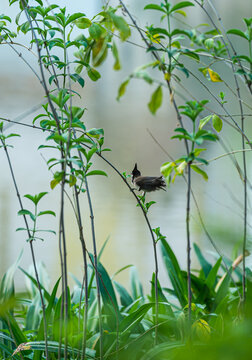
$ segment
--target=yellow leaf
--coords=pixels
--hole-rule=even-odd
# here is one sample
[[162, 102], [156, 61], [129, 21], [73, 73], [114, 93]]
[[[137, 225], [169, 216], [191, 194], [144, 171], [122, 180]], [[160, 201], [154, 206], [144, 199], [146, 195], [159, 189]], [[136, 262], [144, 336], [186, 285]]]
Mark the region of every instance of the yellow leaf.
[[55, 186], [60, 182], [58, 180], [54, 179], [50, 182], [50, 186], [52, 190], [56, 187]]
[[209, 325], [206, 321], [202, 319], [199, 319], [193, 323], [192, 328], [194, 335], [196, 335], [196, 337], [202, 341], [207, 340], [209, 340], [211, 332], [210, 326]]
[[209, 74], [209, 75], [212, 82], [221, 82], [223, 81], [217, 72], [213, 71], [213, 70], [209, 68], [207, 69]]
[[152, 36], [151, 37], [152, 42], [156, 43], [160, 43], [161, 39], [160, 40], [160, 35], [159, 34], [155, 34]]
[[165, 73], [164, 75], [164, 79], [168, 81], [170, 81], [171, 75], [170, 73]]
[[187, 17], [187, 14], [182, 10], [178, 10], [174, 12], [179, 14], [183, 15], [181, 16]]
[[178, 166], [177, 167], [176, 169], [175, 167], [175, 171], [176, 171], [178, 175], [182, 175], [184, 171], [185, 167], [186, 169], [187, 163], [188, 162], [184, 161]]

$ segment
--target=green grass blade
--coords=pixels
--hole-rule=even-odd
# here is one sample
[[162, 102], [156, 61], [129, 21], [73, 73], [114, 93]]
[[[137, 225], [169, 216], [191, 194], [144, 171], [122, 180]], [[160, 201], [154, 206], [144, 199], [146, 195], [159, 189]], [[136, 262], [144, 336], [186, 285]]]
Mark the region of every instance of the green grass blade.
[[130, 295], [126, 289], [119, 283], [115, 281], [113, 281], [113, 282], [118, 293], [120, 297], [120, 301], [122, 306], [126, 307], [130, 305], [133, 301], [132, 297]]
[[212, 265], [206, 260], [197, 244], [195, 243], [193, 244], [194, 248], [194, 249], [200, 264], [203, 270], [206, 279], [212, 268]]
[[161, 239], [161, 249], [163, 258], [167, 271], [169, 277], [173, 286], [175, 294], [181, 305], [183, 308], [187, 303], [187, 291], [186, 282], [183, 277], [182, 274], [181, 270], [176, 257], [173, 252], [168, 243], [165, 239]]
[[214, 288], [217, 282], [217, 277], [218, 271], [222, 262], [222, 258], [219, 258], [215, 264], [212, 268], [208, 275], [206, 279], [206, 285], [207, 285], [209, 289], [214, 290]]
[[132, 294], [133, 299], [135, 300], [139, 298], [144, 296], [143, 292], [143, 288], [141, 283], [139, 279], [138, 273], [135, 267], [132, 267], [130, 271], [130, 279]]

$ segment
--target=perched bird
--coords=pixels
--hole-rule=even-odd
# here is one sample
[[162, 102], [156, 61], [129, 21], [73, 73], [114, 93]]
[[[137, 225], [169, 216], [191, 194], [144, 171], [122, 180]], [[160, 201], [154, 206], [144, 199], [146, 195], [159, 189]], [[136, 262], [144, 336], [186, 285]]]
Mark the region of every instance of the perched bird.
[[133, 185], [139, 188], [138, 190], [141, 191], [141, 189], [144, 193], [146, 192], [150, 192], [162, 189], [163, 190], [165, 191], [166, 184], [162, 176], [158, 177], [145, 176], [141, 176], [141, 174], [137, 167], [136, 163], [135, 166], [132, 172], [132, 181]]

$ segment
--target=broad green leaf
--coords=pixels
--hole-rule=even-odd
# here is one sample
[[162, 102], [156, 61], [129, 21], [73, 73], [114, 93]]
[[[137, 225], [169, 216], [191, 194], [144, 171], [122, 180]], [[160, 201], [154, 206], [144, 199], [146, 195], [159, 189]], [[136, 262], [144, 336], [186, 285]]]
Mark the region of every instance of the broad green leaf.
[[206, 172], [201, 169], [197, 166], [195, 165], [191, 165], [192, 170], [193, 170], [197, 173], [201, 175], [204, 179], [204, 180], [208, 181], [208, 176]]
[[130, 336], [130, 334], [137, 325], [143, 318], [151, 307], [155, 306], [155, 303], [146, 303], [141, 306], [135, 311], [124, 318], [120, 323], [119, 327], [122, 336], [126, 334], [126, 332], [128, 332], [128, 336]]
[[152, 114], [155, 115], [155, 114], [158, 109], [162, 104], [162, 95], [163, 97], [162, 91], [162, 87], [161, 85], [157, 87], [157, 88], [153, 93], [151, 97], [151, 99], [149, 103], [148, 104], [149, 109]]
[[109, 14], [112, 20], [114, 25], [119, 32], [121, 40], [125, 41], [131, 34], [131, 32], [129, 26], [123, 17], [119, 16], [112, 12], [109, 13]]
[[200, 120], [199, 125], [199, 130], [201, 130], [211, 119], [213, 115], [209, 115]]
[[227, 34], [233, 34], [243, 38], [247, 40], [248, 40], [248, 38], [245, 33], [238, 29], [231, 29], [227, 31]]
[[147, 9], [152, 10], [156, 10], [166, 13], [166, 10], [162, 7], [156, 4], [149, 4], [145, 6], [144, 9], [145, 10], [149, 10]]
[[83, 17], [84, 16], [86, 15], [83, 13], [75, 13], [71, 15], [70, 15], [67, 20], [65, 24], [66, 26], [73, 22], [74, 21], [78, 19]]
[[35, 204], [37, 205], [40, 200], [47, 194], [49, 193], [47, 192], [42, 192], [37, 195], [35, 195]]
[[92, 81], [97, 81], [101, 76], [99, 72], [95, 69], [91, 67], [88, 67], [87, 72], [87, 73], [89, 77]]
[[161, 247], [162, 255], [167, 271], [167, 273], [170, 279], [174, 289], [174, 292], [176, 296], [182, 307], [184, 307], [187, 303], [187, 288], [186, 283], [182, 275], [182, 273], [176, 257], [169, 245], [168, 243], [165, 239], [161, 239]]
[[52, 179], [54, 180], [51, 180], [50, 184], [50, 188], [53, 190], [56, 186], [56, 185], [60, 183], [61, 180], [56, 179]]
[[32, 220], [33, 221], [37, 220], [36, 219], [35, 215], [30, 211], [25, 209], [18, 211], [18, 215], [29, 215]]
[[92, 47], [92, 60], [93, 66], [97, 67], [98, 66], [102, 64], [102, 63], [106, 58], [108, 51], [107, 40], [106, 38], [102, 38], [98, 40], [97, 40], [93, 46]]
[[97, 139], [102, 135], [104, 135], [104, 130], [101, 128], [91, 128], [93, 129], [89, 129], [87, 132], [87, 136], [88, 135], [91, 137], [97, 138]]
[[85, 83], [85, 81], [79, 74], [75, 73], [70, 75], [71, 79], [78, 82], [82, 88], [84, 87]]
[[97, 152], [97, 148], [95, 147], [94, 147], [86, 153], [85, 156], [87, 160], [87, 162], [89, 162], [95, 152]]
[[200, 153], [207, 150], [208, 149], [201, 148], [197, 148], [194, 150], [194, 154], [197, 158], [198, 155], [200, 155]]
[[191, 6], [193, 6], [195, 5], [191, 2], [187, 1], [184, 1], [180, 2], [175, 5], [171, 8], [170, 13], [171, 13], [180, 9]]
[[75, 23], [77, 27], [81, 29], [85, 29], [90, 27], [92, 23], [88, 18], [81, 18], [77, 20], [76, 19]]
[[230, 267], [230, 268], [228, 271], [221, 280], [221, 283], [217, 290], [215, 300], [214, 302], [212, 311], [217, 311], [217, 308], [218, 306], [227, 295], [228, 293], [228, 288], [230, 283], [232, 271], [232, 267]]
[[90, 35], [93, 39], [98, 40], [105, 37], [107, 33], [105, 29], [99, 24], [95, 23], [92, 23], [88, 30]]
[[182, 54], [191, 58], [197, 61], [198, 63], [200, 60], [200, 59], [199, 55], [195, 52], [191, 51], [187, 49], [185, 49], [185, 51], [184, 49], [182, 53], [181, 51]]
[[222, 129], [223, 124], [221, 119], [215, 114], [214, 114], [212, 118], [212, 122], [214, 129], [218, 132], [220, 132]]

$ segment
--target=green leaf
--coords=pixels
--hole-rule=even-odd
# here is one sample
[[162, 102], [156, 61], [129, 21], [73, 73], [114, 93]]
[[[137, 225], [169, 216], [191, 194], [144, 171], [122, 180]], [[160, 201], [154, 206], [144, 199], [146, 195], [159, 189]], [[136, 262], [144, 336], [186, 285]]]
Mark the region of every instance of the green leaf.
[[106, 31], [101, 25], [96, 23], [92, 23], [92, 24], [89, 28], [89, 33], [90, 35], [93, 39], [98, 40], [105, 37], [107, 32]]
[[65, 26], [69, 25], [69, 24], [78, 19], [83, 17], [84, 16], [86, 15], [83, 13], [75, 13], [71, 15], [70, 15], [65, 24]]
[[89, 135], [91, 137], [97, 138], [97, 139], [102, 135], [104, 135], [104, 130], [101, 128], [92, 128], [94, 129], [90, 129], [87, 131], [87, 135]]
[[180, 9], [191, 6], [194, 6], [194, 4], [188, 1], [182, 1], [184, 2], [180, 2], [172, 7], [170, 11], [170, 13], [171, 13]]
[[50, 186], [52, 190], [56, 187], [56, 185], [60, 183], [60, 180], [56, 179], [53, 179], [52, 181], [51, 179]]
[[217, 274], [222, 261], [222, 258], [219, 258], [215, 264], [212, 268], [208, 275], [206, 279], [206, 284], [209, 288], [210, 289], [214, 290], [214, 287], [217, 282]]
[[122, 285], [115, 281], [113, 282], [118, 293], [120, 297], [120, 301], [122, 305], [122, 306], [126, 307], [133, 303], [133, 299], [132, 298], [128, 292]]
[[149, 310], [150, 308], [155, 306], [155, 303], [146, 303], [139, 307], [137, 310], [130, 314], [121, 321], [119, 325], [119, 329], [121, 333], [122, 336], [126, 334], [127, 331], [127, 336], [129, 337], [131, 333], [132, 333], [134, 329], [140, 322]]
[[77, 20], [76, 19], [75, 23], [77, 27], [81, 29], [85, 29], [90, 27], [92, 23], [88, 18], [81, 18]]
[[112, 53], [114, 57], [115, 61], [114, 66], [113, 64], [113, 69], [116, 70], [120, 70], [121, 68], [121, 67], [118, 51], [117, 47], [115, 43], [116, 42], [113, 42], [112, 47]]
[[91, 67], [88, 67], [87, 72], [87, 73], [89, 77], [92, 81], [97, 81], [101, 76], [99, 72], [95, 69]]
[[211, 119], [213, 115], [209, 115], [200, 120], [199, 125], [199, 130], [201, 130]]
[[158, 109], [162, 104], [162, 87], [161, 85], [157, 87], [157, 88], [153, 93], [151, 97], [151, 99], [149, 103], [148, 104], [149, 109], [152, 114], [155, 115], [155, 114]]
[[94, 170], [89, 172], [85, 175], [87, 176], [96, 175], [108, 176], [104, 171], [98, 170]]
[[119, 16], [112, 12], [109, 13], [109, 14], [112, 20], [114, 25], [117, 29], [119, 32], [121, 40], [125, 41], [131, 34], [131, 32], [129, 26], [123, 17]]
[[70, 76], [72, 80], [76, 81], [80, 84], [82, 88], [84, 87], [85, 83], [84, 79], [78, 74], [76, 73], [72, 74]]
[[[98, 268], [98, 273], [100, 274], [99, 279], [99, 285], [104, 307], [106, 308], [107, 313], [109, 313], [108, 321], [111, 322], [112, 326], [116, 324], [116, 317], [118, 318], [117, 319], [121, 318], [117, 301], [112, 282], [106, 270], [100, 262], [99, 262], [97, 266]], [[90, 254], [90, 255], [94, 264], [94, 258], [92, 254]]]
[[87, 162], [89, 162], [94, 153], [97, 152], [97, 149], [98, 148], [94, 147], [92, 149], [87, 152], [85, 156], [86, 156]]
[[45, 215], [48, 214], [46, 215], [51, 215], [56, 216], [55, 212], [48, 210], [44, 211], [39, 212], [37, 216]]
[[224, 278], [221, 283], [217, 291], [212, 311], [216, 311], [218, 314], [218, 310], [217, 308], [218, 306], [226, 296], [228, 292], [228, 288], [230, 283], [232, 271], [232, 265], [226, 274]]
[[125, 94], [128, 83], [129, 85], [130, 79], [129, 77], [128, 79], [123, 82], [120, 86], [118, 90], [117, 100], [119, 101], [120, 98]]
[[144, 296], [143, 292], [143, 288], [141, 282], [140, 282], [137, 270], [135, 267], [132, 267], [130, 271], [130, 280], [131, 286], [132, 296], [134, 300], [141, 298]]
[[247, 40], [248, 40], [248, 38], [245, 33], [238, 29], [231, 29], [227, 31], [227, 34], [233, 34], [243, 38]]
[[36, 196], [36, 204], [47, 194], [49, 193], [47, 192], [42, 192], [37, 195]]
[[204, 179], [204, 180], [208, 181], [208, 176], [206, 172], [201, 169], [197, 166], [195, 165], [191, 165], [192, 170], [193, 170], [197, 173], [201, 175]]
[[200, 153], [207, 150], [206, 148], [196, 148], [193, 153], [194, 153], [194, 154], [196, 158], [199, 154], [200, 156]]
[[138, 70], [140, 71], [134, 72], [133, 76], [139, 79], [143, 79], [145, 81], [149, 84], [152, 84], [153, 82], [153, 80], [147, 72], [142, 70]]
[[193, 244], [195, 252], [202, 268], [205, 276], [207, 279], [207, 277], [210, 272], [212, 268], [211, 264], [206, 260], [197, 244], [195, 243]]
[[215, 114], [214, 114], [212, 118], [212, 122], [214, 129], [218, 132], [220, 132], [222, 129], [223, 124], [221, 119]]
[[32, 220], [33, 221], [37, 220], [36, 219], [35, 215], [31, 212], [28, 210], [24, 209], [19, 211], [18, 210], [18, 215], [29, 215]]
[[198, 62], [200, 61], [200, 59], [199, 55], [195, 52], [191, 51], [187, 49], [185, 49], [185, 51], [184, 49], [182, 53], [181, 51], [182, 54], [195, 60]]
[[147, 9], [152, 10], [156, 10], [166, 13], [165, 9], [162, 7], [158, 5], [154, 4], [149, 4], [145, 6], [144, 9], [145, 10], [149, 10]]
[[186, 283], [182, 275], [182, 273], [176, 257], [169, 245], [167, 241], [165, 239], [161, 239], [161, 247], [162, 255], [167, 271], [167, 273], [170, 279], [174, 289], [174, 293], [183, 308], [187, 303], [187, 290]]

